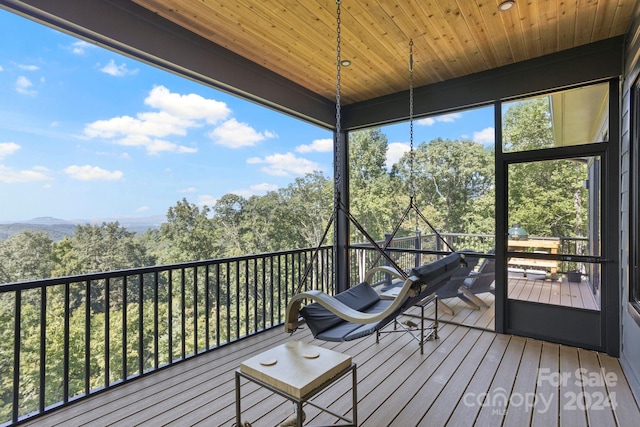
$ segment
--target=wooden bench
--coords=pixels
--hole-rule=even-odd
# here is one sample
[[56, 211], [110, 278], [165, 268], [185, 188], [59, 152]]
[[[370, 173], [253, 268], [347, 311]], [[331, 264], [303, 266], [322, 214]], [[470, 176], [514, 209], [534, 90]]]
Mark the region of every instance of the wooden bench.
[[[508, 247], [510, 251], [520, 249], [542, 250], [541, 252], [553, 254], [558, 254], [559, 240], [530, 239], [528, 240], [508, 240]], [[556, 278], [557, 274], [558, 264], [558, 260], [540, 259], [535, 259], [519, 257], [513, 257], [508, 260], [508, 265], [511, 267], [531, 267], [541, 269], [549, 270], [552, 278]], [[523, 251], [523, 255], [528, 252]]]

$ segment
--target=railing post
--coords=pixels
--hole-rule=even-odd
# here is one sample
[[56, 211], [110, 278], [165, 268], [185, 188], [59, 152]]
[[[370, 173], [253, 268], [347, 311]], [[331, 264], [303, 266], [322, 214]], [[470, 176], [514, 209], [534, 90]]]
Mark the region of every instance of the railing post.
[[[391, 285], [391, 276], [389, 273], [385, 273], [385, 281], [386, 285]], [[392, 239], [392, 234], [390, 233], [385, 233], [385, 242], [389, 242], [390, 244], [390, 239]], [[391, 256], [391, 252], [387, 249], [385, 249], [385, 253], [390, 257]], [[385, 266], [389, 266], [389, 262], [385, 257], [384, 262]]]
[[[418, 229], [415, 230], [414, 249], [418, 251], [422, 249], [421, 244], [421, 231]], [[415, 252], [414, 259], [414, 263], [416, 269], [422, 265], [421, 261], [421, 257], [422, 255], [420, 252]]]
[[13, 365], [13, 381], [12, 414], [12, 422], [16, 423], [19, 417], [20, 385], [20, 378], [21, 342], [21, 334], [22, 304], [22, 293], [20, 289], [15, 292], [14, 311], [14, 334]]
[[[336, 228], [334, 246], [336, 251], [334, 257], [336, 276], [336, 293], [342, 292], [350, 287], [350, 267], [348, 250], [350, 229], [349, 219], [343, 211], [338, 209], [334, 224]], [[349, 190], [348, 133], [342, 130], [340, 133], [334, 132], [334, 144], [339, 151], [334, 150], [334, 173], [335, 187], [334, 191], [339, 191], [340, 199], [340, 203], [349, 210]], [[343, 142], [338, 145], [338, 138]]]

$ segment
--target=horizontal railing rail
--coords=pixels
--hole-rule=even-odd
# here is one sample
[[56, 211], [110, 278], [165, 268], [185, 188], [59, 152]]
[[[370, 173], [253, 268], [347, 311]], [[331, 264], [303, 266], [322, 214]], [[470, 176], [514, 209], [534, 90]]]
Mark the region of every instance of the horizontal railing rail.
[[[434, 260], [440, 255], [449, 251], [449, 247], [459, 250], [469, 250], [482, 254], [489, 254], [495, 247], [495, 234], [478, 234], [446, 233], [440, 232], [439, 235], [445, 240], [446, 244], [434, 233], [419, 233], [413, 236], [396, 237], [389, 243], [387, 251], [396, 264], [404, 270], [419, 266]], [[351, 280], [357, 282], [363, 280], [368, 269], [385, 264], [385, 259], [378, 256], [378, 252], [368, 243], [351, 244]], [[590, 254], [588, 239], [584, 237], [559, 237], [559, 254], [584, 255]], [[568, 272], [581, 268], [580, 263], [558, 260], [559, 272]], [[388, 276], [381, 274], [373, 278], [377, 280], [384, 281], [388, 280]], [[383, 248], [385, 241], [381, 240], [376, 242]], [[537, 237], [531, 236], [530, 239], [546, 239], [543, 237]]]
[[243, 338], [282, 324], [289, 298], [298, 291], [299, 283], [307, 268], [311, 267], [304, 286], [334, 293], [332, 247], [306, 249], [222, 259], [217, 259], [48, 279], [0, 285], [0, 315], [3, 327], [0, 348], [0, 393], [2, 397], [0, 424], [16, 424], [53, 409]]

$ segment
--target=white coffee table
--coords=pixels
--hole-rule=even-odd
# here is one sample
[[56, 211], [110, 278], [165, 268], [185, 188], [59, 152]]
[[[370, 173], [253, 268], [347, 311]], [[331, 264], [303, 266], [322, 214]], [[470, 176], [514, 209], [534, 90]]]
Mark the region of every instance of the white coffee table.
[[[343, 426], [357, 426], [357, 369], [350, 356], [338, 352], [295, 340], [268, 350], [241, 363], [240, 367], [235, 374], [236, 398], [236, 425], [241, 427], [241, 407], [240, 378], [245, 378], [265, 388], [290, 400], [296, 404], [297, 426], [302, 427], [302, 408], [305, 403], [313, 406], [346, 422]], [[349, 372], [352, 372], [352, 419], [346, 418], [314, 403], [310, 399]]]

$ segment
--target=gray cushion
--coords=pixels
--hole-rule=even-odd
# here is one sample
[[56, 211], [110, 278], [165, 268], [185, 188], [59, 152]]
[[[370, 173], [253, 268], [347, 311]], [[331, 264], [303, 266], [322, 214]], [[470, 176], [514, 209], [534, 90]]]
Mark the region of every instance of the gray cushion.
[[419, 278], [423, 282], [429, 282], [451, 271], [453, 269], [460, 268], [460, 255], [457, 253], [452, 253], [443, 258], [417, 268], [411, 269], [410, 274]]
[[[305, 306], [300, 310], [300, 314], [304, 319], [315, 337], [319, 339], [321, 334], [330, 329], [337, 327], [337, 330], [331, 332], [331, 336], [336, 335], [340, 335], [344, 336], [360, 325], [354, 325], [350, 327], [351, 324], [345, 321], [317, 303], [313, 303]], [[358, 311], [363, 311], [380, 301], [378, 294], [367, 283], [363, 282], [356, 286], [338, 294], [335, 298], [346, 305]], [[334, 341], [335, 339], [320, 338], [329, 341]], [[339, 324], [344, 323], [344, 325]]]

